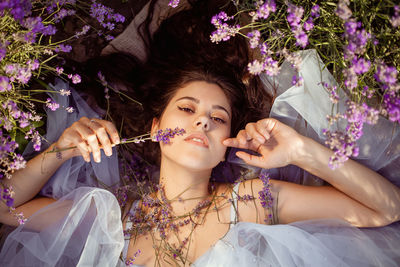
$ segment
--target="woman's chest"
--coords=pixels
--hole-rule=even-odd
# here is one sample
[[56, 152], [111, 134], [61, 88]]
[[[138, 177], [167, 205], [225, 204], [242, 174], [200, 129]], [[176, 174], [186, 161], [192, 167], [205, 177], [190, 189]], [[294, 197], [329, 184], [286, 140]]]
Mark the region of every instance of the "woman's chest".
[[226, 208], [218, 208], [220, 209], [210, 211], [201, 218], [183, 218], [177, 222], [177, 227], [170, 223], [166, 223], [164, 228], [154, 228], [141, 234], [133, 234], [129, 241], [126, 259], [134, 264], [148, 266], [188, 266], [202, 255], [220, 239], [226, 234], [230, 226], [230, 210]]

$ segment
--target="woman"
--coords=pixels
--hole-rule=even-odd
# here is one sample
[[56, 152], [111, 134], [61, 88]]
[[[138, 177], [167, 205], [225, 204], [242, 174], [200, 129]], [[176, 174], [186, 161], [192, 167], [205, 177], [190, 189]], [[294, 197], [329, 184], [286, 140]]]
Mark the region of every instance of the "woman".
[[[249, 265], [256, 259], [256, 264], [320, 266], [324, 264], [338, 265], [342, 264], [365, 265], [373, 263], [395, 265], [395, 257], [390, 258], [394, 241], [386, 241], [376, 233], [376, 241], [382, 241], [380, 248], [363, 237], [375, 235], [359, 231], [348, 224], [358, 227], [373, 227], [384, 226], [400, 220], [400, 190], [377, 173], [351, 160], [335, 171], [327, 167], [331, 151], [275, 119], [264, 118], [241, 126], [247, 119], [248, 100], [242, 80], [243, 66], [223, 57], [206, 54], [209, 58], [193, 54], [192, 47], [172, 49], [166, 46], [172, 58], [165, 60], [157, 55], [154, 46], [145, 70], [151, 78], [141, 84], [142, 89], [159, 89], [154, 95], [161, 97], [152, 102], [150, 113], [153, 117], [151, 128], [152, 137], [160, 130], [177, 127], [186, 130], [182, 136], [176, 136], [167, 143], [160, 142], [160, 177], [158, 190], [133, 203], [124, 213], [122, 225], [115, 197], [103, 190], [80, 187], [58, 201], [48, 198], [33, 198], [57, 169], [70, 158], [81, 156], [87, 163], [92, 155], [94, 162], [101, 162], [101, 149], [109, 157], [112, 153], [112, 147], [120, 143], [118, 132], [112, 123], [100, 119], [83, 117], [66, 129], [57, 141], [45, 152], [29, 161], [26, 168], [14, 174], [10, 181], [15, 189], [15, 205], [28, 217], [35, 213], [29, 220], [24, 230], [18, 229], [20, 236], [11, 234], [2, 251], [0, 260], [11, 266], [28, 265], [82, 265], [115, 266], [122, 250], [124, 260], [131, 260], [140, 265], [153, 266], [175, 265], [222, 266], [232, 262], [239, 266]], [[235, 154], [249, 165], [267, 169], [293, 164], [321, 178], [333, 186], [307, 187], [280, 181], [255, 179], [239, 182], [233, 189], [228, 183], [211, 183], [210, 178], [213, 168], [223, 161], [228, 147], [248, 149]], [[289, 223], [317, 219], [330, 219], [324, 222], [317, 221], [283, 226], [261, 226], [253, 223]], [[1, 222], [15, 226], [14, 220], [2, 205]], [[162, 27], [152, 43], [160, 51], [157, 40], [167, 29]], [[351, 239], [347, 242], [335, 239], [339, 233], [344, 233]], [[174, 53], [190, 52], [171, 63]], [[122, 227], [127, 232], [125, 245], [122, 239]], [[186, 31], [197, 32], [194, 28], [187, 26]], [[356, 255], [366, 251], [371, 255]], [[192, 64], [186, 63], [191, 54]], [[150, 70], [157, 70], [158, 77]], [[59, 150], [61, 153], [45, 153]], [[338, 247], [344, 244], [352, 247]], [[317, 252], [310, 254], [311, 248]]]

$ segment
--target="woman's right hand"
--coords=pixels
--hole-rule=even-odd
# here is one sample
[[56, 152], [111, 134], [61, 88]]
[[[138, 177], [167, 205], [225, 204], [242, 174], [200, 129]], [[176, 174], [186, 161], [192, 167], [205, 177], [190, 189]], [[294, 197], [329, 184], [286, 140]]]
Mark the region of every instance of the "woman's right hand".
[[[82, 117], [79, 121], [74, 122], [71, 126], [64, 131], [56, 143], [54, 148], [63, 150], [62, 153], [63, 158], [70, 158], [76, 156], [82, 156], [86, 162], [90, 162], [90, 153], [93, 153], [93, 158], [95, 162], [100, 162], [101, 158], [101, 154], [100, 149], [103, 149], [107, 156], [112, 156], [112, 147], [120, 143], [120, 140], [118, 132], [112, 122], [95, 118], [90, 119], [86, 117]], [[77, 148], [64, 150], [64, 149], [73, 147]]]

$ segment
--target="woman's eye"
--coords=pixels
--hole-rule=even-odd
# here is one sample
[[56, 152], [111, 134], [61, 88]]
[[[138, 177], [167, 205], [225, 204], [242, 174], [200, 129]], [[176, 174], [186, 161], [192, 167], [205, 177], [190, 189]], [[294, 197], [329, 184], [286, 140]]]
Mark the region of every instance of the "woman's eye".
[[194, 113], [194, 109], [193, 111], [191, 108], [183, 107], [179, 107], [178, 105], [178, 109], [185, 112]]
[[226, 121], [218, 117], [212, 117], [213, 120], [219, 123], [224, 124], [226, 123]]

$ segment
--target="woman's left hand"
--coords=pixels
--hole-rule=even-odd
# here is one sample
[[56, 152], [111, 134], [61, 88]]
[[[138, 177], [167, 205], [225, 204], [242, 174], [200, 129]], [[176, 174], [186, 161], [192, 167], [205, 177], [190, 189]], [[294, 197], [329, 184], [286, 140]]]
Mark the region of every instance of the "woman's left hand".
[[248, 123], [245, 128], [238, 133], [236, 137], [227, 139], [223, 141], [223, 144], [227, 146], [251, 150], [256, 152], [260, 155], [252, 155], [243, 151], [239, 151], [235, 154], [240, 158], [243, 159], [247, 164], [267, 169], [272, 168], [282, 167], [292, 163], [295, 158], [296, 152], [302, 147], [302, 135], [298, 134], [297, 131], [273, 118], [267, 118], [258, 121], [255, 123]]

